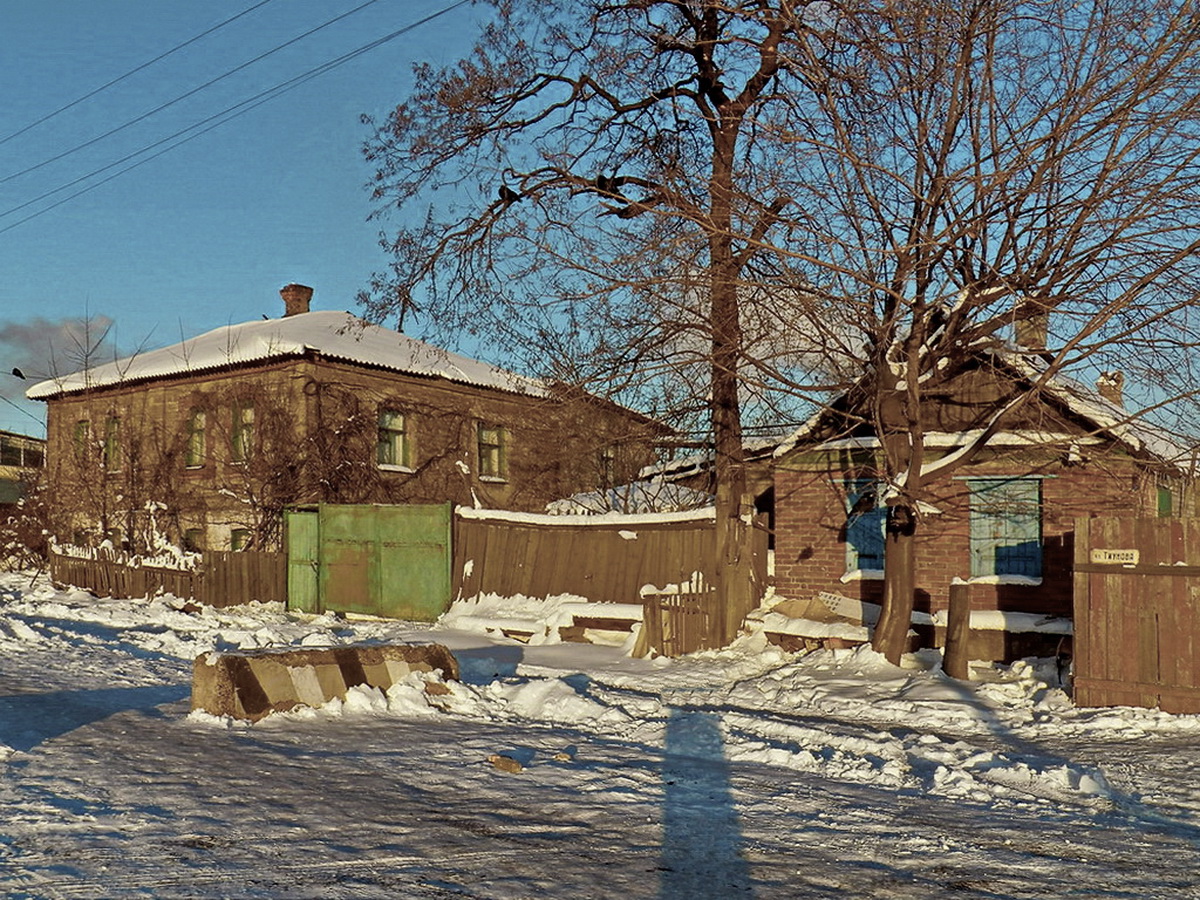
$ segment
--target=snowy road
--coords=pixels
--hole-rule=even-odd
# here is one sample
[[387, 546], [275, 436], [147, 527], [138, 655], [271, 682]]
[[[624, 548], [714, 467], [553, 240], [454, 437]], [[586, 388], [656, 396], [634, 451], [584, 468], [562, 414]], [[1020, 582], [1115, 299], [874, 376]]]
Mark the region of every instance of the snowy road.
[[[463, 662], [465, 685], [454, 685], [447, 712], [430, 707], [419, 685], [353, 694], [344, 706], [278, 716], [252, 726], [188, 714], [190, 660], [208, 649], [430, 637], [402, 624], [292, 618], [276, 609], [176, 611], [177, 601], [101, 601], [0, 575], [0, 894], [9, 897], [554, 897], [587, 898], [866, 897], [889, 898], [1200, 897], [1200, 719], [1131, 710], [1076, 710], [1033, 669], [979, 670], [980, 681], [962, 687], [934, 672], [894, 669], [866, 651], [788, 656], [750, 640], [736, 650], [668, 663], [631, 660], [611, 649], [575, 645], [521, 646], [460, 632], [438, 631]], [[515, 775], [486, 762], [496, 752], [525, 764]]]

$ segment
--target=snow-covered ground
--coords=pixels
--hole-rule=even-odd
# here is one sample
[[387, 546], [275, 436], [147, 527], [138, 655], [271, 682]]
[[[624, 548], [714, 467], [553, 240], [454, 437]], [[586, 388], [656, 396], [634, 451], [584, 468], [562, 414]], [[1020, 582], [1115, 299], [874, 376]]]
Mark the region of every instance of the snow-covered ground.
[[[287, 614], [275, 606], [186, 612], [176, 598], [113, 602], [10, 574], [0, 580], [0, 890], [5, 897], [562, 897], [1168, 898], [1200, 896], [1200, 717], [1171, 717], [1150, 710], [1075, 710], [1057, 684], [1054, 666], [977, 667], [969, 685], [948, 680], [925, 658], [895, 669], [865, 649], [789, 656], [750, 636], [731, 650], [672, 661], [628, 659], [618, 648], [564, 644], [523, 645], [460, 630]], [[430, 639], [449, 644], [463, 665], [463, 683], [432, 697], [417, 680], [383, 693], [361, 689], [327, 708], [272, 716], [254, 726], [188, 713], [192, 658], [213, 649]], [[496, 753], [524, 766], [512, 774], [487, 762]]]

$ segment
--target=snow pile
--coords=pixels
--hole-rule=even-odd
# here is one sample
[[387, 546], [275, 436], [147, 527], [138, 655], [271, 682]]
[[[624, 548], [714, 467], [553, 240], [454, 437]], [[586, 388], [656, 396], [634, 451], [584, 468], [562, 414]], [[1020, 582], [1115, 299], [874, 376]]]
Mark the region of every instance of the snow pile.
[[[837, 881], [839, 896], [878, 872], [879, 853], [891, 867], [867, 885], [872, 896], [946, 896], [954, 877], [930, 883], [929, 852], [956, 872], [985, 873], [992, 889], [962, 896], [1062, 896], [1064, 865], [1085, 894], [1116, 877], [1128, 896], [1189, 896], [1156, 891], [1146, 858], [1175, 884], [1194, 884], [1194, 836], [1200, 833], [1200, 791], [1191, 780], [1200, 716], [1171, 716], [1147, 709], [1075, 709], [1059, 683], [1053, 660], [974, 666], [969, 683], [946, 678], [936, 651], [907, 656], [898, 668], [866, 647], [795, 655], [768, 644], [763, 633], [745, 636], [728, 648], [677, 659], [634, 659], [619, 648], [557, 642], [550, 633], [525, 645], [496, 632], [496, 622], [562, 622], [578, 598], [490, 598], [457, 606], [439, 625], [301, 615], [270, 605], [194, 611], [174, 597], [103, 601], [24, 576], [0, 575], [0, 793], [8, 818], [0, 830], [0, 890], [19, 895], [133, 895], [111, 879], [145, 864], [156, 878], [181, 870], [189, 883], [146, 881], [142, 893], [170, 896], [284, 896], [284, 890], [247, 891], [248, 882], [204, 881], [215, 871], [259, 879], [265, 866], [280, 886], [305, 877], [300, 894], [317, 895], [351, 870], [370, 888], [344, 896], [427, 895], [395, 873], [441, 859], [458, 874], [438, 873], [438, 883], [480, 883], [506, 843], [505, 873], [524, 871], [523, 855], [541, 833], [554, 839], [528, 878], [508, 892], [490, 885], [486, 896], [564, 895], [553, 888], [594, 885], [633, 865], [630, 886], [660, 865], [676, 867], [670, 848], [702, 835], [744, 834], [755, 850], [736, 857], [786, 889], [761, 896], [796, 896], [797, 853], [829, 847], [822, 871], [844, 873], [847, 860], [859, 862], [852, 880]], [[434, 641], [448, 645], [460, 663], [462, 682], [415, 672], [386, 691], [362, 686], [321, 707], [272, 715], [254, 725], [187, 713], [191, 659], [215, 649]], [[83, 887], [71, 892], [59, 888], [64, 852]], [[1071, 833], [1085, 848], [1064, 850], [1062, 830], [1074, 822], [1091, 826]], [[521, 764], [503, 774], [486, 761], [498, 753]], [[331, 868], [284, 867], [299, 852]], [[563, 859], [584, 867], [574, 881], [562, 868]], [[383, 846], [408, 847], [389, 864]], [[183, 870], [173, 852], [197, 854]]]
[[508, 632], [528, 635], [528, 642], [535, 645], [561, 642], [559, 628], [571, 626], [574, 620], [571, 604], [587, 604], [587, 599], [569, 594], [554, 595], [543, 599], [528, 598], [523, 595], [504, 597], [494, 594], [484, 594], [470, 599], [456, 601], [438, 620], [438, 627], [502, 637]]

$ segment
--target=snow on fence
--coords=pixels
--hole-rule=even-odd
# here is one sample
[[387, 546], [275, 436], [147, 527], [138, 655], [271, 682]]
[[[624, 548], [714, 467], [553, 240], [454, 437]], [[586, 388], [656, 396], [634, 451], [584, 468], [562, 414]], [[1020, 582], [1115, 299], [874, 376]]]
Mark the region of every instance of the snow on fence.
[[642, 590], [644, 628], [634, 655], [643, 655], [651, 650], [669, 657], [679, 656], [703, 650], [720, 648], [732, 641], [737, 633], [729, 633], [728, 617], [724, 615], [717, 593], [700, 572], [695, 572], [690, 579], [680, 584], [670, 584], [660, 589], [647, 585]]
[[140, 560], [112, 552], [100, 552], [88, 558], [51, 551], [49, 558], [50, 575], [56, 584], [82, 588], [103, 597], [134, 598], [167, 593], [218, 608], [252, 602], [287, 602], [286, 554], [277, 552], [247, 551], [206, 551], [197, 565], [192, 568], [176, 568], [144, 564]]

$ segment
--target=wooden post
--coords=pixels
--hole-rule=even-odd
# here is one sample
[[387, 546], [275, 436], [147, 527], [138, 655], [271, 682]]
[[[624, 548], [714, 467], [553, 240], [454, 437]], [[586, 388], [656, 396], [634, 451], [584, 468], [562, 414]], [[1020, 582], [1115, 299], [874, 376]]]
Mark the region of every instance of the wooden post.
[[968, 647], [970, 632], [970, 592], [968, 583], [956, 581], [950, 585], [948, 623], [943, 656], [943, 670], [948, 676], [961, 680], [967, 680], [969, 676], [968, 667]]

